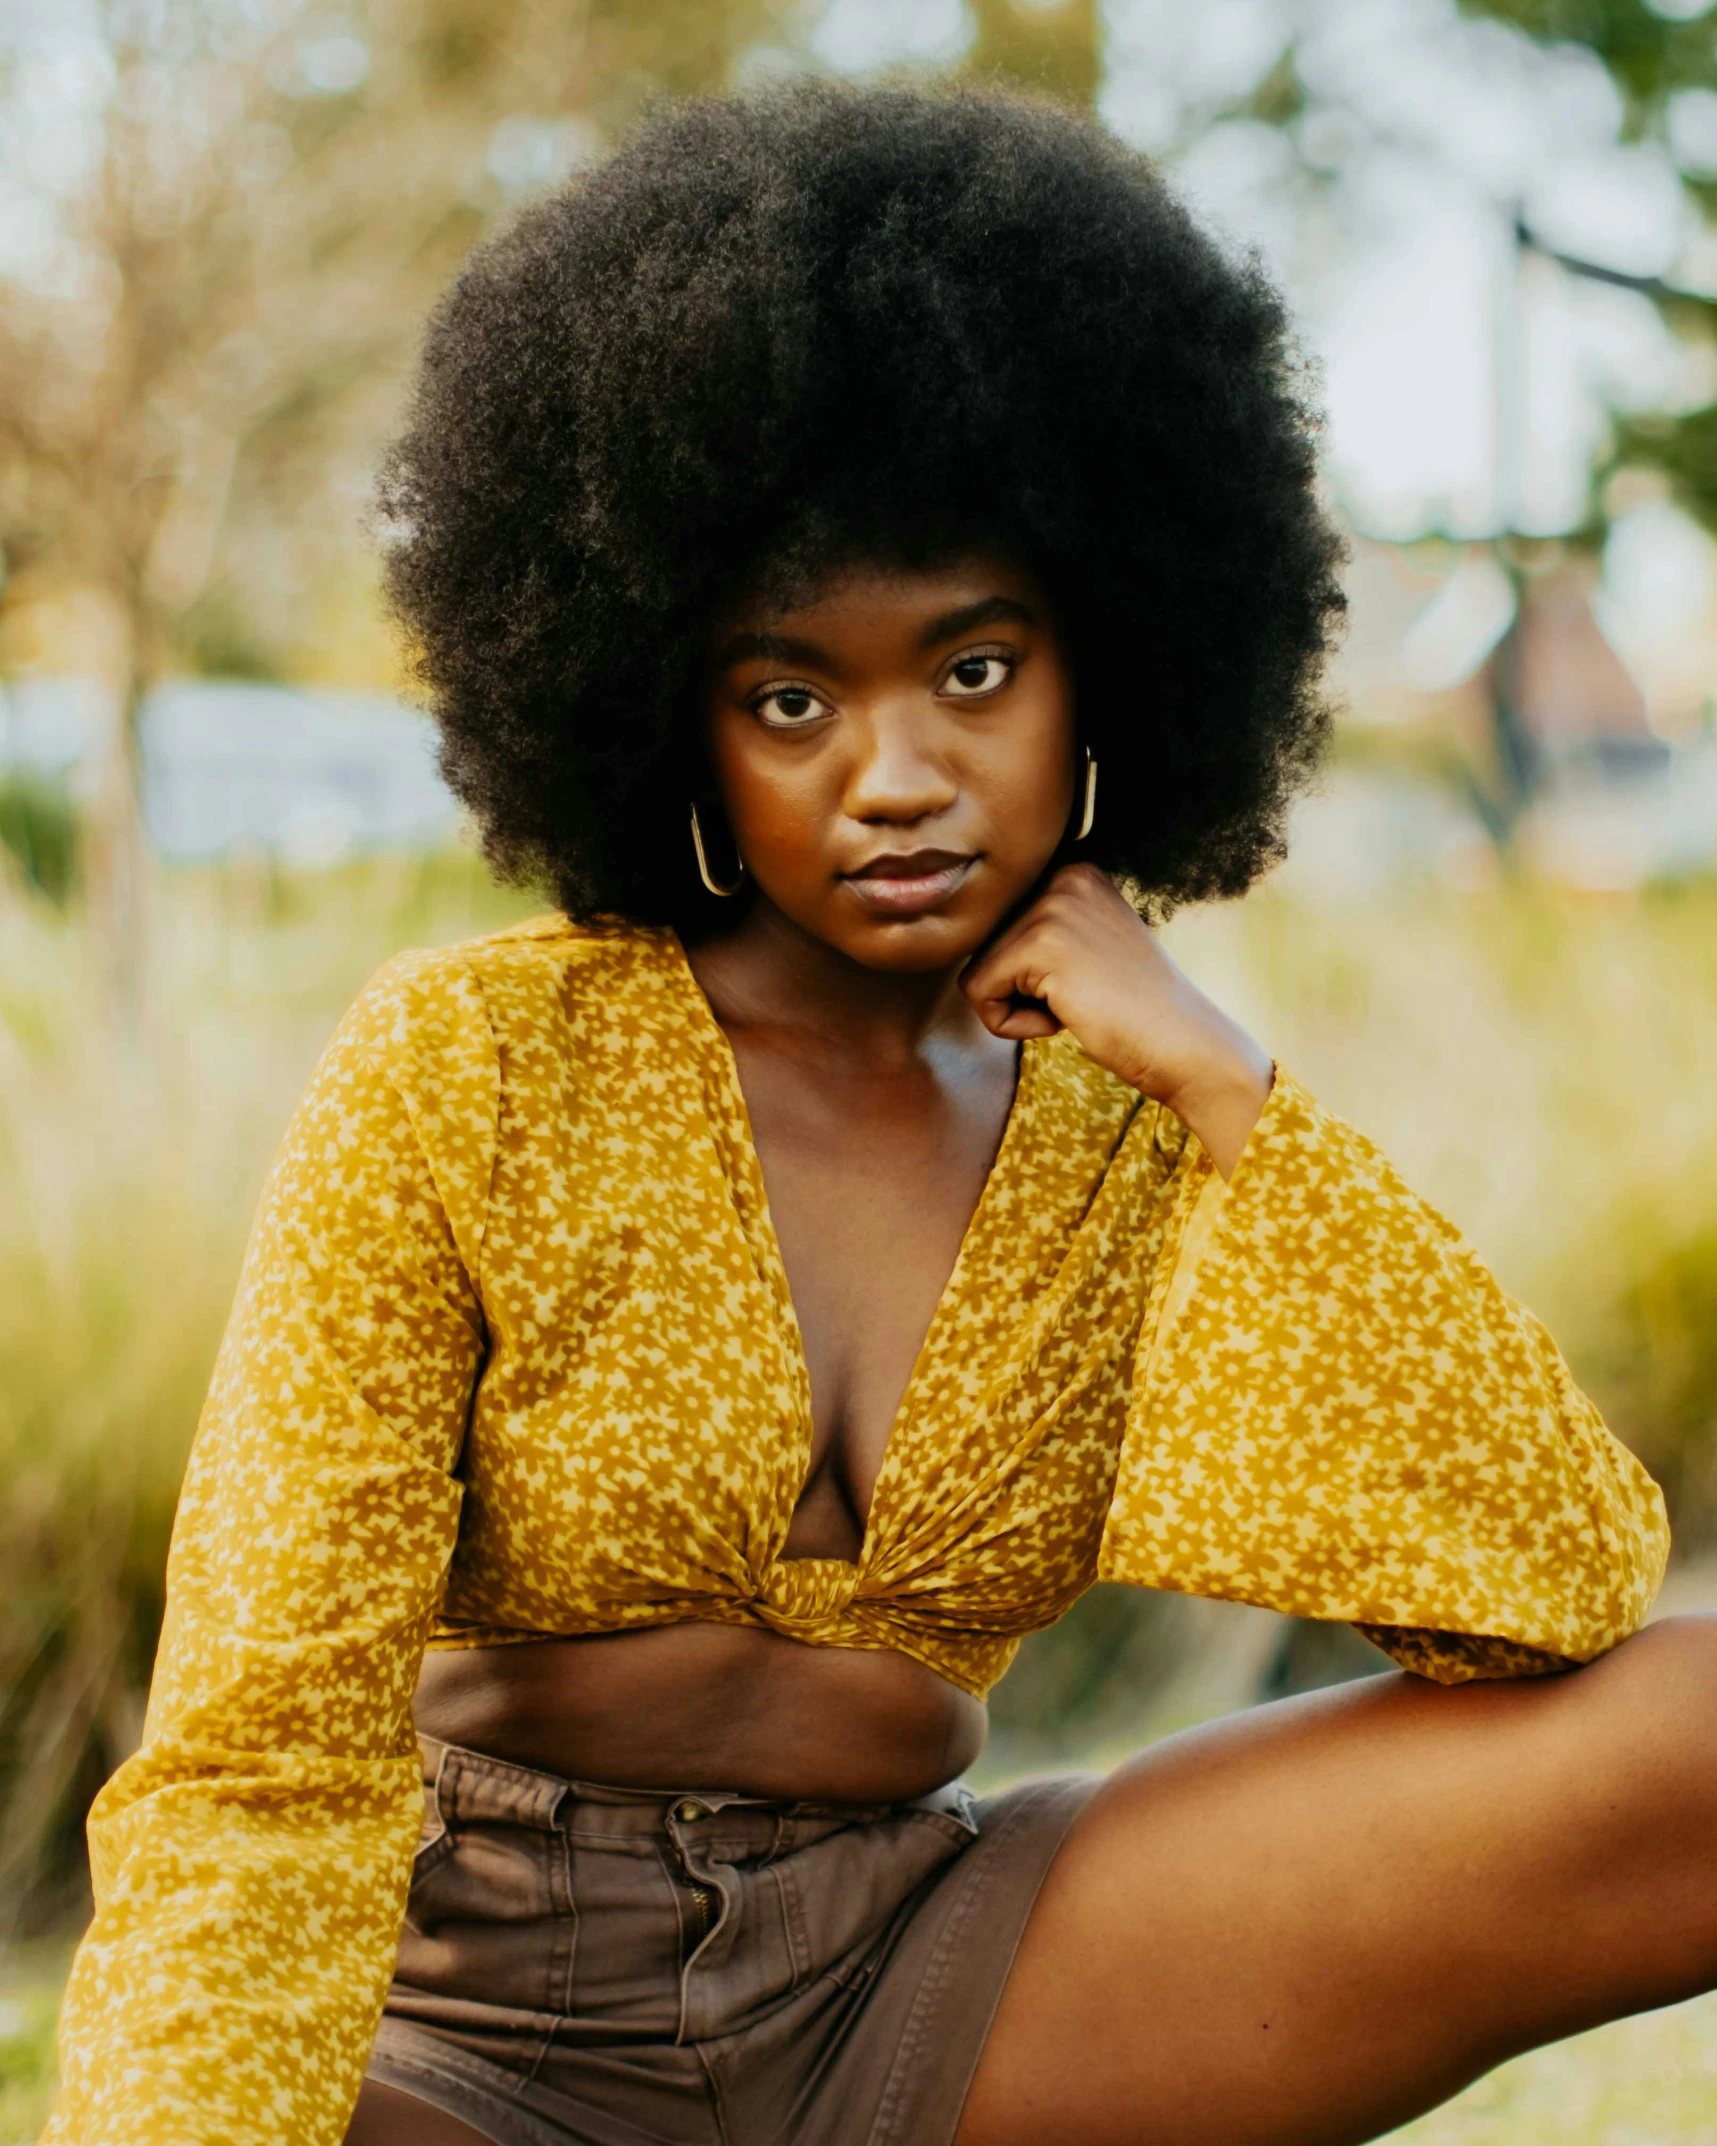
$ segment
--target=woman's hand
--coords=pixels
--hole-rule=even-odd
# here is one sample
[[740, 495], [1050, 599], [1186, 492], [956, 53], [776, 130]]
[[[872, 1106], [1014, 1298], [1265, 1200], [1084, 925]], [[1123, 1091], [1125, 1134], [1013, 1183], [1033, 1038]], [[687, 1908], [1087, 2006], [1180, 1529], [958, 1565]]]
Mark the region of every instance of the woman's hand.
[[1059, 869], [1040, 898], [996, 942], [973, 959], [961, 986], [985, 1025], [999, 1037], [1050, 1036], [1065, 1026], [1091, 1058], [1144, 1095], [1165, 1104], [1198, 1135], [1225, 1178], [1229, 1175], [1272, 1089], [1273, 1063], [1253, 1040], [1191, 983], [1163, 951], [1152, 933], [1100, 870], [1079, 863]]

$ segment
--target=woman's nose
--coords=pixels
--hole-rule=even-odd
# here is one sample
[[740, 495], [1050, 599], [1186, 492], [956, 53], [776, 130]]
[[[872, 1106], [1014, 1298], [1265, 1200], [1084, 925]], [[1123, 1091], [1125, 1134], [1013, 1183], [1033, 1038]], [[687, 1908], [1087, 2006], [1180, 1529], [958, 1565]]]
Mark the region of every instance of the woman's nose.
[[846, 784], [844, 808], [849, 817], [863, 821], [908, 823], [929, 817], [954, 803], [960, 788], [929, 734], [930, 726], [905, 709], [878, 709], [865, 724], [855, 725], [857, 750]]

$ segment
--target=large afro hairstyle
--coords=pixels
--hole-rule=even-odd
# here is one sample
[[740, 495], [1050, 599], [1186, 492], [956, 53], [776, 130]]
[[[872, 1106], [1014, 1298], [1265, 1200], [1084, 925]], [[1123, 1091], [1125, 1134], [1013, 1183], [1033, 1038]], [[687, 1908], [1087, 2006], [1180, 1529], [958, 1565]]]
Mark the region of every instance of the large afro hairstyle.
[[1079, 733], [1101, 764], [1097, 828], [1078, 853], [1113, 873], [1148, 913], [1243, 890], [1282, 853], [1286, 805], [1314, 766], [1330, 722], [1319, 679], [1340, 611], [1340, 545], [1315, 491], [1316, 418], [1281, 299], [1255, 258], [1237, 258], [1198, 227], [1151, 162], [1068, 112], [995, 94], [800, 84], [664, 108], [613, 158], [527, 210], [475, 253], [431, 317], [409, 415], [379, 482], [387, 584], [442, 734], [441, 764], [503, 877], [546, 885], [569, 914], [705, 930], [722, 911], [698, 886], [688, 831], [688, 802], [710, 793], [698, 698], [713, 622], [742, 595], [788, 599], [849, 563], [927, 564], [998, 550], [1036, 573], [1056, 605], [1073, 664]]

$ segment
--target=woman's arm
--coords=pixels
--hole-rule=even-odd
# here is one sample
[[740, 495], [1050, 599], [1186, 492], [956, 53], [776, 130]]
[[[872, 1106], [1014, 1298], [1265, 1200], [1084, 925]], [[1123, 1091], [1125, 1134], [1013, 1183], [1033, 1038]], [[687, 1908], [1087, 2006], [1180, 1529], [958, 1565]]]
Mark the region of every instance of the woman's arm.
[[486, 1338], [475, 1283], [496, 1116], [497, 1058], [476, 985], [449, 957], [405, 957], [380, 973], [335, 1035], [287, 1134], [266, 1189], [181, 1496], [169, 1566], [167, 1608], [142, 1747], [101, 1791], [89, 1824], [97, 1914], [75, 1960], [62, 2021], [62, 2087], [43, 2146], [336, 2146], [354, 2101], [393, 1961], [422, 1806], [409, 1708], [419, 1662], [453, 1549], [461, 1495], [452, 1475]]
[[1250, 1602], [1304, 1616], [1354, 1622], [1405, 1666], [1445, 1681], [1559, 1668], [1599, 1655], [1642, 1622], [1667, 1558], [1667, 1526], [1658, 1489], [1604, 1426], [1541, 1326], [1508, 1297], [1448, 1223], [1403, 1184], [1377, 1150], [1285, 1076], [1178, 971], [1102, 874], [1074, 866], [971, 968], [964, 988], [996, 1033], [1044, 1034], [1064, 1025], [1098, 1063], [1181, 1116], [1204, 1148], [1182, 1175], [1179, 1203], [1146, 1319], [1101, 1567], [1103, 1577]]
[[1091, 866], [1073, 865], [1058, 871], [1039, 900], [969, 966], [961, 986], [986, 1026], [997, 1035], [1020, 1039], [1069, 1031], [1089, 1057], [1142, 1095], [1168, 1106], [1197, 1136], [1224, 1176], [1230, 1173], [1271, 1091], [1273, 1068], [1269, 1055], [1180, 971], [1108, 878]]
[[1661, 1578], [1669, 1538], [1660, 1494], [1638, 1462], [1608, 1432], [1539, 1323], [1509, 1297], [1451, 1226], [1407, 1188], [1374, 1146], [1282, 1073], [1225, 1190], [1206, 1161], [1195, 1162], [1181, 1194], [1185, 1219], [1198, 1210], [1205, 1237], [1193, 1270], [1160, 1280], [1147, 1316], [1102, 1561], [1103, 1576], [1355, 1623], [1404, 1666], [1442, 1681], [1561, 1668], [1600, 1654], [1640, 1625]]

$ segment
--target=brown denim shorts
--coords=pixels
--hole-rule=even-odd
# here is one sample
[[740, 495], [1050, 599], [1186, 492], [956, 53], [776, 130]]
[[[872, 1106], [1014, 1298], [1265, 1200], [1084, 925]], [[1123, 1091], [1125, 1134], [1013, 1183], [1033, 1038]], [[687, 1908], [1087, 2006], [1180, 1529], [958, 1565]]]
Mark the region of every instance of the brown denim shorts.
[[960, 1782], [910, 1804], [863, 1807], [774, 1802], [729, 1794], [636, 1792], [571, 1781], [425, 1740], [426, 1812], [398, 1961], [369, 2075], [456, 2116], [502, 2146], [949, 2146], [1029, 1910], [1058, 1847], [1099, 1777], [1063, 1776], [978, 1799]]

